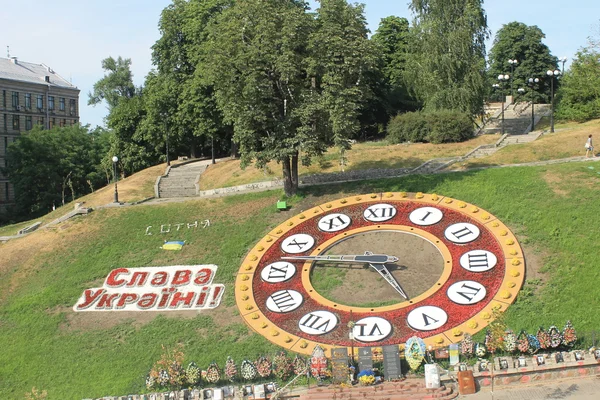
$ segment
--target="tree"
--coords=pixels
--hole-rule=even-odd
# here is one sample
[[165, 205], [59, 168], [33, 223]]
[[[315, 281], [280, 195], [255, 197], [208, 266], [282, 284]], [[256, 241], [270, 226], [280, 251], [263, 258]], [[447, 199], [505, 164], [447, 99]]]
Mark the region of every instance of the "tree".
[[468, 112], [474, 115], [482, 112], [485, 89], [485, 41], [489, 35], [487, 27], [487, 19], [482, 6], [483, 0], [412, 0], [411, 7], [415, 17], [411, 47], [412, 59], [408, 66], [409, 81], [415, 94], [424, 102], [425, 109], [455, 109]]
[[37, 127], [10, 145], [7, 154], [8, 166], [4, 169], [15, 188], [15, 197], [19, 215], [37, 215], [50, 211], [54, 205], [63, 204], [93, 190], [93, 188], [102, 185], [102, 176], [98, 172], [102, 148], [101, 142], [96, 142], [94, 136], [90, 135], [87, 127], [75, 126], [61, 128], [57, 127], [50, 130], [43, 130]]
[[93, 91], [88, 94], [88, 105], [96, 105], [100, 103], [104, 100], [107, 104], [109, 112], [115, 107], [122, 98], [131, 98], [135, 96], [136, 90], [132, 80], [133, 75], [130, 69], [131, 59], [124, 59], [119, 56], [116, 61], [112, 56], [102, 60], [102, 68], [107, 72], [104, 77], [94, 84]]
[[411, 110], [412, 111], [418, 109], [419, 105], [415, 98], [410, 95], [406, 82], [406, 69], [407, 61], [410, 56], [409, 49], [410, 38], [409, 23], [407, 19], [395, 16], [389, 16], [382, 19], [376, 32], [372, 37], [373, 42], [378, 46], [378, 54], [380, 55], [381, 67], [383, 78], [382, 80], [385, 87], [385, 103], [389, 111], [389, 115], [394, 115], [401, 111]]
[[[541, 41], [546, 37], [538, 26], [528, 26], [519, 22], [511, 22], [504, 25], [496, 34], [489, 56], [488, 87], [497, 82], [497, 77], [501, 74], [512, 74], [511, 83], [514, 95], [518, 95], [517, 88], [521, 87], [526, 88], [528, 78], [542, 78], [534, 99], [540, 101], [542, 97], [549, 100], [550, 92], [550, 83], [546, 77], [546, 70], [557, 68], [557, 58], [551, 54], [549, 48]], [[512, 72], [508, 59], [516, 59], [518, 63]], [[545, 97], [542, 93], [546, 93]]]
[[600, 118], [600, 43], [598, 38], [589, 37], [588, 40], [588, 45], [580, 50], [573, 61], [569, 70], [562, 79], [562, 83], [558, 95], [557, 117], [563, 119], [574, 120], [579, 122], [583, 122], [595, 118]]
[[234, 140], [238, 143], [243, 167], [254, 161], [260, 169], [273, 159], [282, 165], [285, 192], [289, 197], [296, 192], [298, 185], [298, 160], [309, 165], [313, 156], [322, 154], [328, 146], [335, 145], [344, 150], [350, 147], [349, 137], [358, 132], [361, 101], [368, 89], [362, 79], [373, 63], [373, 51], [367, 36], [362, 6], [351, 6], [344, 0], [323, 0], [319, 9], [313, 14], [308, 13], [305, 2], [289, 0], [250, 0], [235, 3], [224, 11], [210, 27], [210, 39], [206, 50], [212, 55], [206, 65], [208, 76], [213, 84], [217, 101], [226, 121], [234, 126]]

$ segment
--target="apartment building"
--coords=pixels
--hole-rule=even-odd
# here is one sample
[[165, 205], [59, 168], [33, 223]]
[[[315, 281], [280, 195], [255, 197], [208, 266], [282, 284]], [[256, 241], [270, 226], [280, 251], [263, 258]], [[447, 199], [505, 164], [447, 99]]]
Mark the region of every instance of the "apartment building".
[[[78, 102], [80, 90], [44, 64], [37, 64], [21, 61], [14, 57], [9, 58], [0, 58], [0, 167], [6, 166], [6, 155], [8, 145], [14, 141], [24, 132], [31, 130], [36, 124], [45, 129], [50, 129], [56, 126], [66, 126], [79, 123], [79, 109]], [[13, 187], [6, 176], [0, 171], [0, 212], [5, 212], [15, 200]]]

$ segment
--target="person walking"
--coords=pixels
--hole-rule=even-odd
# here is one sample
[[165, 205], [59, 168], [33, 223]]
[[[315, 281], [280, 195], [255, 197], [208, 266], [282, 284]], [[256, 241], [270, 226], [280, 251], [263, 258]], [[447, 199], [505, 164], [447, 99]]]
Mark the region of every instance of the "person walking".
[[594, 157], [593, 146], [592, 140], [592, 136], [591, 133], [588, 137], [588, 138], [585, 145], [586, 153], [586, 158], [590, 157]]

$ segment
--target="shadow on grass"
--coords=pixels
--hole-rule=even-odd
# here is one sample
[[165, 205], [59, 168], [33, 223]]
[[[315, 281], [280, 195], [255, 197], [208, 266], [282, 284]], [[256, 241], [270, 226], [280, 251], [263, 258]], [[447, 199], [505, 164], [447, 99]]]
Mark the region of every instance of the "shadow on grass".
[[380, 169], [382, 168], [389, 169], [409, 168], [416, 167], [427, 161], [420, 158], [414, 157], [410, 157], [408, 158], [404, 157], [400, 157], [396, 160], [387, 160], [383, 161], [375, 160], [364, 160], [353, 164], [349, 169], [350, 170]]

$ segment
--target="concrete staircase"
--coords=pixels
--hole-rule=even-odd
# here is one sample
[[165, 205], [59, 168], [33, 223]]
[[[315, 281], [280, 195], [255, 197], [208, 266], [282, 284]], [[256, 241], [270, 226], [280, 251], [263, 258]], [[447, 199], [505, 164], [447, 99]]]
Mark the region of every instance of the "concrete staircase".
[[331, 386], [311, 388], [305, 393], [300, 396], [297, 400], [361, 400], [365, 399], [372, 400], [412, 400], [439, 399], [443, 400], [457, 398], [458, 392], [451, 386], [443, 386], [438, 389], [426, 389], [422, 380], [407, 380], [399, 382], [386, 382], [372, 386], [361, 386], [357, 385], [351, 387]]
[[410, 171], [409, 170], [409, 174], [429, 174], [443, 169], [456, 162], [461, 160], [463, 157], [449, 157], [447, 158], [439, 158], [430, 160], [424, 163]]
[[157, 185], [157, 197], [161, 198], [184, 197], [192, 197], [197, 195], [197, 188], [196, 184], [201, 174], [205, 171], [211, 160], [201, 160], [183, 164], [171, 166], [167, 171], [166, 175], [159, 178]]

